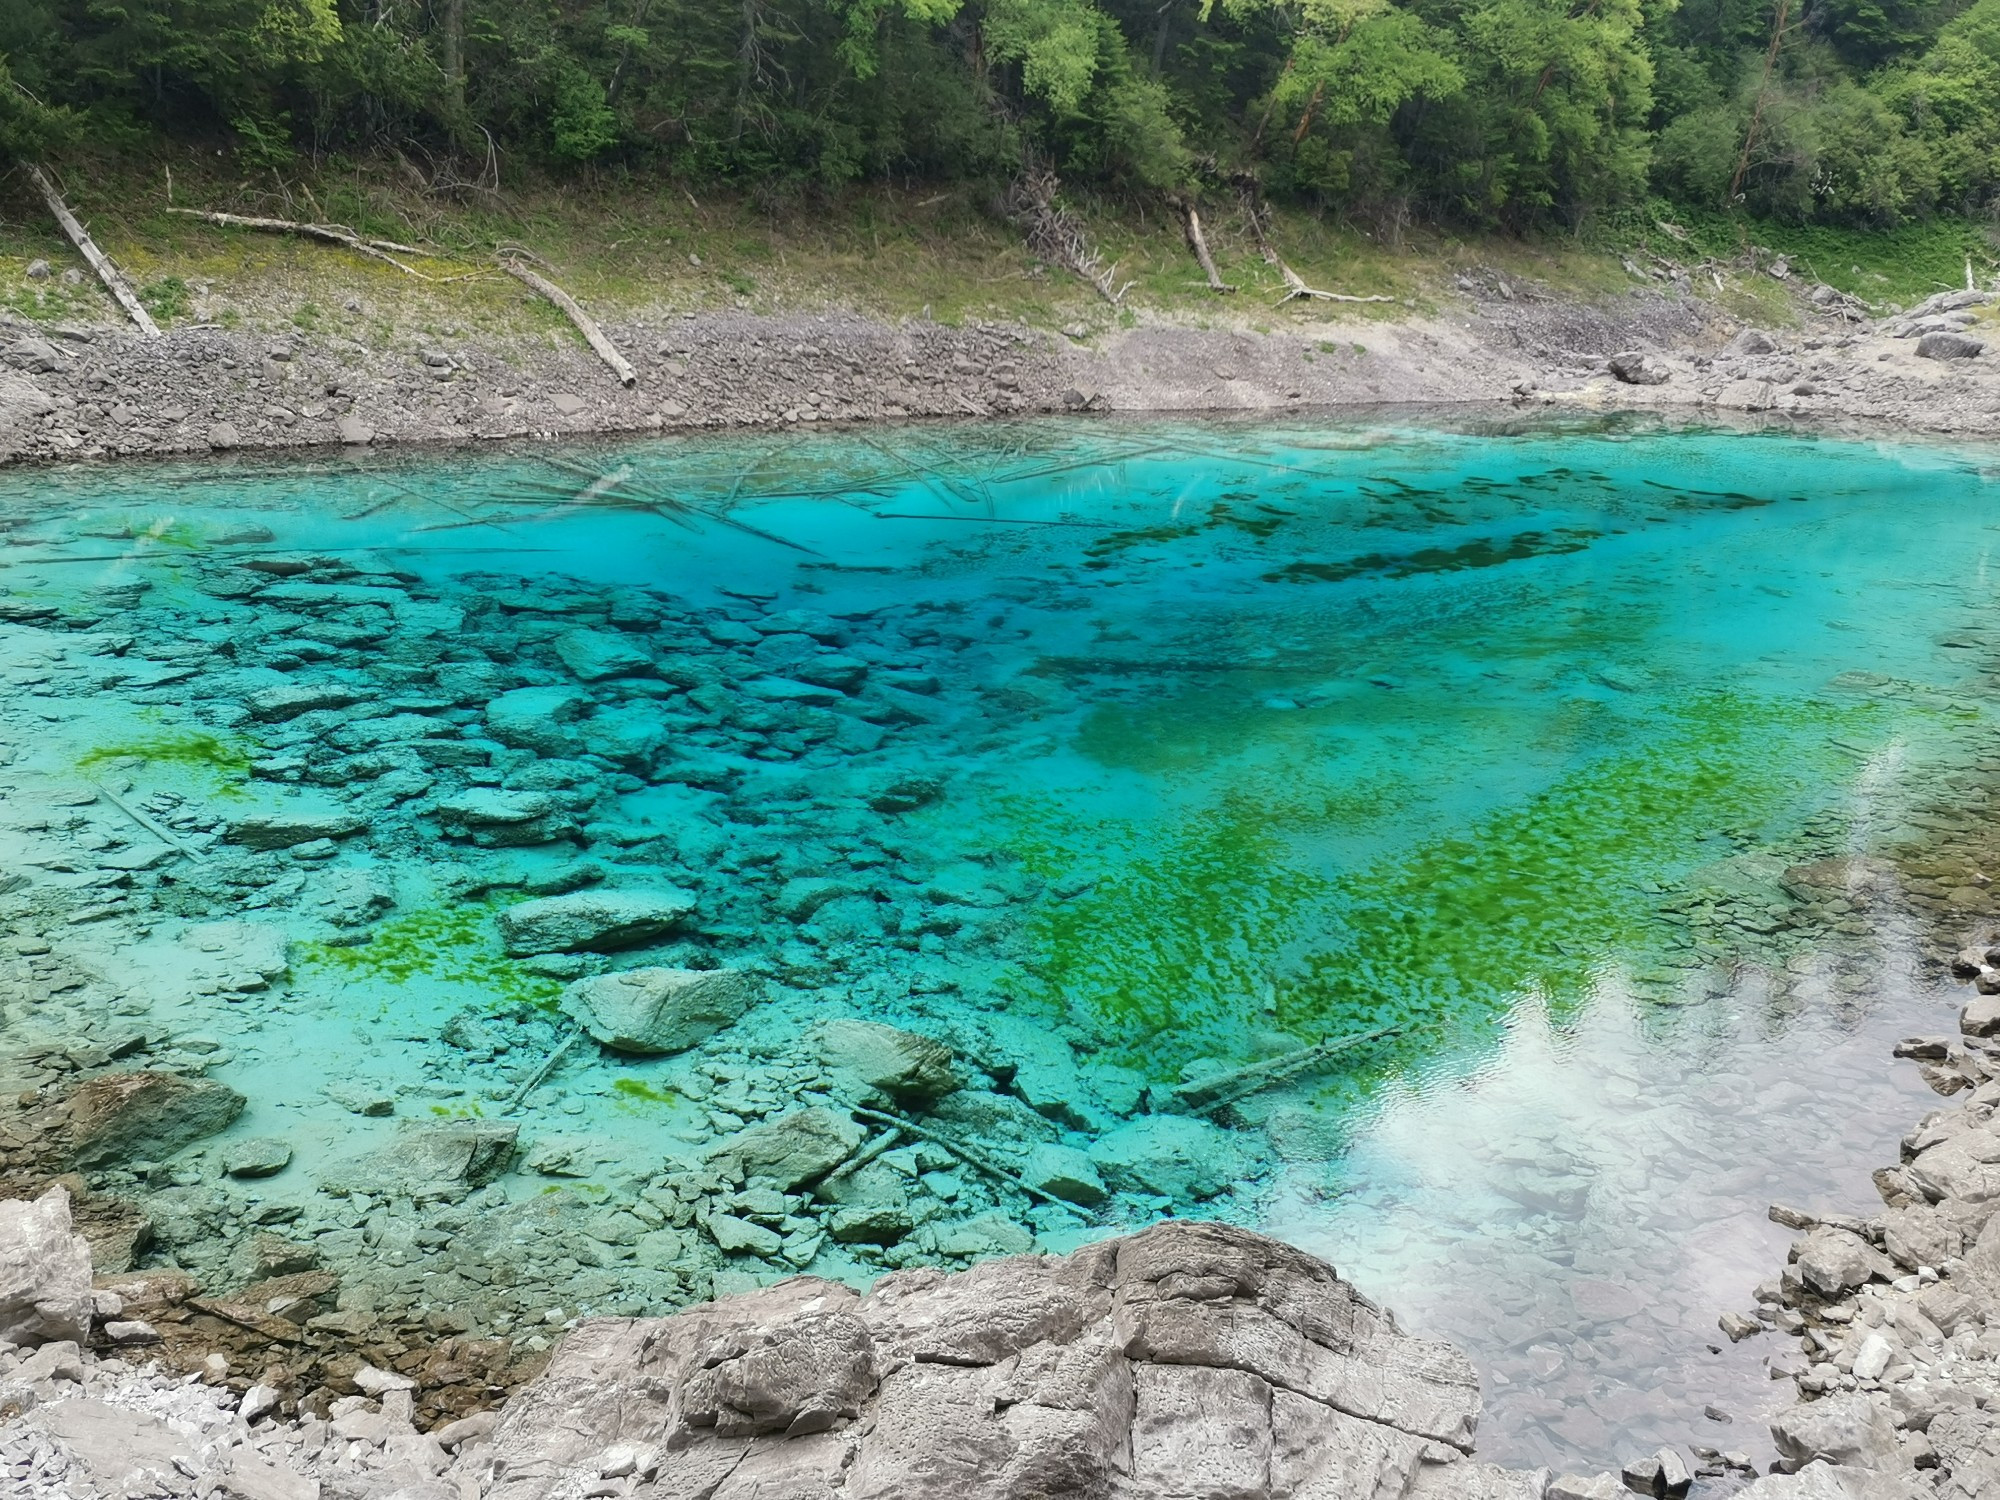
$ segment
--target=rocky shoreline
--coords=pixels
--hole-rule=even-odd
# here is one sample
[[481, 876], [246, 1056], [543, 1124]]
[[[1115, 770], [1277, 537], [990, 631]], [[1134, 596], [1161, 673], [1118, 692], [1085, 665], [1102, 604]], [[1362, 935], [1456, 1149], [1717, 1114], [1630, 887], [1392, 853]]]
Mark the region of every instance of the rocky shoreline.
[[49, 329], [0, 314], [0, 462], [378, 445], [539, 441], [608, 434], [795, 427], [1067, 412], [1267, 412], [1341, 406], [1461, 403], [1746, 414], [1821, 422], [1855, 420], [1915, 431], [1977, 435], [2000, 431], [2000, 356], [1985, 352], [1989, 292], [1943, 293], [1917, 308], [1872, 322], [1841, 298], [1801, 296], [1799, 326], [1774, 333], [1745, 328], [1685, 290], [1640, 290], [1590, 304], [1492, 276], [1461, 277], [1455, 300], [1441, 311], [1378, 322], [1309, 322], [1294, 329], [1206, 328], [1161, 321], [1074, 338], [1004, 323], [884, 323], [854, 314], [701, 313], [614, 324], [610, 331], [640, 372], [629, 390], [579, 345], [475, 344], [420, 337], [373, 349], [351, 339], [299, 332], [275, 338], [206, 325], [180, 327], [154, 342], [118, 327], [70, 325]]

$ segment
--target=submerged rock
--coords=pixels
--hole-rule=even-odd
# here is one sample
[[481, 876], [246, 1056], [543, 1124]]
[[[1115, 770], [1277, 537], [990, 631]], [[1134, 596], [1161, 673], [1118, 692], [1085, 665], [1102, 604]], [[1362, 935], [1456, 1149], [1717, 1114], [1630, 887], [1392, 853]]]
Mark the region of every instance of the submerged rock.
[[901, 1103], [928, 1105], [961, 1085], [950, 1050], [935, 1040], [884, 1024], [844, 1018], [821, 1022], [808, 1038], [824, 1065], [868, 1091], [878, 1091]]
[[1200, 1202], [1220, 1195], [1245, 1177], [1250, 1167], [1249, 1153], [1238, 1136], [1206, 1122], [1185, 1116], [1161, 1115], [1134, 1120], [1096, 1141], [1088, 1156], [1114, 1189], [1161, 1195], [1182, 1202]]
[[321, 1177], [321, 1186], [331, 1191], [425, 1198], [448, 1197], [490, 1183], [510, 1166], [516, 1151], [519, 1127], [509, 1121], [443, 1120], [406, 1123], [387, 1146], [328, 1169]]
[[1470, 1444], [1480, 1402], [1471, 1364], [1453, 1347], [1411, 1339], [1320, 1261], [1241, 1228], [1177, 1221], [1059, 1258], [1020, 1256], [949, 1276], [928, 1269], [887, 1276], [865, 1297], [840, 1284], [805, 1276], [665, 1319], [596, 1319], [573, 1329], [542, 1374], [509, 1403], [479, 1464], [495, 1478], [490, 1500], [548, 1500], [600, 1481], [610, 1453], [644, 1452], [658, 1492], [1023, 1500], [1052, 1495], [1260, 1499], [1307, 1494], [1538, 1500], [1547, 1477], [1440, 1459]]
[[87, 1167], [134, 1160], [161, 1160], [230, 1125], [244, 1109], [245, 1097], [219, 1082], [154, 1071], [97, 1075], [79, 1084], [62, 1104], [59, 1129], [64, 1141], [61, 1154], [70, 1164]]
[[812, 1106], [790, 1112], [731, 1137], [710, 1154], [713, 1163], [738, 1169], [751, 1185], [766, 1184], [788, 1192], [826, 1175], [853, 1154], [868, 1134], [863, 1127], [844, 1114], [824, 1106]]
[[611, 632], [590, 630], [575, 630], [557, 637], [553, 643], [554, 652], [578, 679], [586, 682], [650, 671], [653, 665], [651, 656], [630, 637]]
[[563, 1010], [581, 1023], [595, 1040], [617, 1051], [646, 1055], [678, 1053], [694, 1046], [737, 1020], [762, 998], [762, 984], [755, 976], [732, 970], [703, 971], [666, 968], [643, 968], [584, 978], [568, 986], [560, 997]]
[[697, 904], [693, 894], [672, 888], [650, 891], [589, 891], [527, 901], [501, 911], [497, 920], [505, 951], [514, 957], [558, 952], [608, 951], [631, 946], [670, 933]]
[[351, 811], [330, 809], [322, 811], [255, 814], [228, 823], [224, 836], [227, 841], [262, 851], [282, 850], [321, 839], [340, 839], [363, 832], [370, 826], [367, 818]]
[[69, 1192], [61, 1186], [52, 1186], [33, 1202], [0, 1201], [0, 1340], [19, 1345], [65, 1340], [81, 1341], [88, 1337], [92, 1311], [92, 1265], [90, 1245], [72, 1227]]
[[573, 687], [526, 687], [504, 693], [489, 702], [485, 711], [486, 726], [493, 739], [506, 746], [531, 750], [540, 755], [558, 757], [574, 754], [581, 742], [572, 725], [586, 713], [592, 701], [587, 694]]

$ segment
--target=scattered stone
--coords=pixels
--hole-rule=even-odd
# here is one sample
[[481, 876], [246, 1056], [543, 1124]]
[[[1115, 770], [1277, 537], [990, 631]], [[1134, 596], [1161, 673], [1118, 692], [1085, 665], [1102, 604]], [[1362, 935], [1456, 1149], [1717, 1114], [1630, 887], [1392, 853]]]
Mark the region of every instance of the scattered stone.
[[1764, 1331], [1764, 1325], [1756, 1319], [1730, 1310], [1722, 1314], [1718, 1321], [1719, 1329], [1726, 1334], [1732, 1342], [1739, 1342]]
[[1022, 1170], [1022, 1179], [1029, 1185], [1052, 1196], [1086, 1207], [1095, 1207], [1109, 1196], [1108, 1188], [1091, 1159], [1084, 1151], [1062, 1144], [1042, 1143], [1031, 1149]]
[[1607, 369], [1619, 381], [1627, 384], [1647, 386], [1665, 384], [1672, 373], [1666, 365], [1637, 350], [1613, 355], [1607, 362]]
[[1694, 1476], [1678, 1452], [1670, 1448], [1662, 1448], [1650, 1456], [1624, 1466], [1621, 1476], [1627, 1490], [1659, 1500], [1682, 1500], [1690, 1493]]
[[567, 986], [560, 999], [561, 1008], [579, 1022], [598, 1042], [617, 1051], [645, 1055], [673, 1054], [694, 1046], [739, 1020], [762, 997], [762, 984], [756, 977], [739, 971], [641, 968], [585, 978]]
[[1985, 353], [1985, 345], [1982, 340], [1965, 334], [1949, 331], [1936, 331], [1925, 334], [1920, 338], [1916, 352], [1918, 357], [1942, 361], [1974, 359]]
[[336, 435], [342, 444], [358, 446], [370, 444], [376, 435], [375, 430], [358, 416], [348, 414], [338, 418], [335, 425]]
[[1892, 1469], [1899, 1463], [1895, 1429], [1887, 1410], [1862, 1394], [1832, 1395], [1785, 1411], [1770, 1424], [1775, 1447], [1794, 1470], [1820, 1458], [1834, 1465], [1870, 1469]]
[[514, 956], [559, 952], [594, 951], [604, 952], [631, 947], [672, 932], [696, 906], [695, 896], [684, 891], [664, 889], [647, 891], [588, 891], [522, 902], [499, 913], [497, 921], [505, 952]]
[[283, 1170], [292, 1160], [292, 1149], [285, 1142], [269, 1137], [255, 1137], [231, 1144], [224, 1156], [225, 1171], [233, 1177], [254, 1179], [272, 1176]]

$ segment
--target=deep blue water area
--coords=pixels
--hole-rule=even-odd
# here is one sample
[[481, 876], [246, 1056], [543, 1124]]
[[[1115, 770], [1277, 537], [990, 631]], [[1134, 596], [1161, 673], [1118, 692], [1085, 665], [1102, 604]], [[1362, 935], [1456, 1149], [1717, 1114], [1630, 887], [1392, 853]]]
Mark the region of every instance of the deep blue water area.
[[[1765, 1339], [1727, 1347], [1714, 1323], [1783, 1262], [1774, 1198], [1856, 1209], [1922, 1103], [1889, 1042], [1949, 1016], [1935, 957], [1994, 916], [1979, 809], [2000, 762], [1993, 686], [2000, 453], [1974, 448], [1612, 421], [1444, 426], [1374, 417], [1261, 423], [1043, 422], [402, 456], [0, 473], [0, 833], [17, 954], [3, 1026], [16, 1039], [137, 1029], [152, 1065], [205, 1073], [248, 1099], [236, 1125], [168, 1160], [114, 1163], [106, 1185], [158, 1199], [156, 1256], [216, 1267], [266, 1205], [338, 1263], [516, 1334], [550, 1313], [657, 1310], [799, 1269], [862, 1280], [891, 1267], [1074, 1244], [1173, 1212], [1259, 1223], [1324, 1254], [1419, 1329], [1466, 1343], [1488, 1375], [1487, 1457], [1595, 1464], [1711, 1426], [1714, 1447], [1758, 1450]], [[608, 973], [704, 974], [722, 1012], [646, 1049], [578, 1033]], [[502, 1143], [424, 1185], [383, 1167], [456, 1131]], [[534, 1211], [541, 1269], [502, 1285], [472, 1272]], [[231, 1149], [282, 1143], [280, 1171], [231, 1175]]]

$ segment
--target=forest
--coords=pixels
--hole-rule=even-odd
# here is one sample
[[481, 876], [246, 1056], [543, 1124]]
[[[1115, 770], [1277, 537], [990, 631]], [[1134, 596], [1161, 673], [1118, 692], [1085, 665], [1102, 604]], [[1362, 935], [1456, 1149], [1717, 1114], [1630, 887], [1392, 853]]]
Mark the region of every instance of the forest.
[[1569, 229], [1647, 199], [1792, 223], [1878, 227], [1943, 215], [1989, 217], [2000, 203], [2000, 0], [1189, 0], [7, 0], [0, 8], [0, 157], [29, 161], [78, 149], [142, 154], [159, 143], [211, 147], [258, 173], [329, 161], [403, 159], [476, 185], [507, 171], [796, 193], [871, 181], [1009, 183], [1028, 175], [1179, 202], [1249, 193], [1391, 228], [1414, 221], [1506, 230]]

